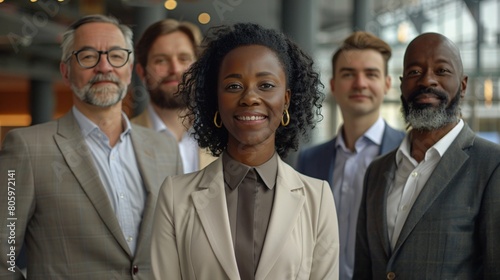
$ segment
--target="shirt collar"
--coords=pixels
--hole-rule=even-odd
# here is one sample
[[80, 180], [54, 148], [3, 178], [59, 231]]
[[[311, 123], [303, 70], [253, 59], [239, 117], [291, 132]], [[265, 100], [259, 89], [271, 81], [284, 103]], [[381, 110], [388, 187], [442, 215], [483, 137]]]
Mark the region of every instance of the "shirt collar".
[[275, 185], [277, 175], [278, 163], [278, 157], [277, 152], [266, 162], [259, 166], [249, 166], [241, 163], [233, 159], [228, 153], [224, 152], [222, 155], [223, 166], [224, 180], [232, 190], [239, 186], [247, 174], [250, 169], [254, 168], [268, 189], [273, 189]]
[[[428, 150], [425, 155], [426, 160], [432, 151], [436, 151], [441, 158], [447, 150], [451, 145], [458, 135], [464, 126], [464, 123], [462, 119], [460, 119], [456, 126], [430, 148]], [[409, 138], [411, 134], [411, 130], [403, 140], [396, 153], [396, 163], [400, 163], [403, 156], [408, 157], [406, 158], [412, 159], [410, 152], [411, 143]]]
[[461, 118], [455, 127], [450, 131], [436, 143], [435, 143], [433, 147], [435, 148], [442, 158], [443, 155], [450, 146], [452, 143], [456, 138], [462, 129], [464, 125], [464, 123], [462, 119]]
[[[169, 128], [165, 124], [161, 119], [154, 109], [151, 103], [149, 103], [147, 107], [148, 113], [152, 122], [153, 129], [158, 132], [165, 132], [175, 138], [175, 136]], [[183, 140], [188, 139], [190, 135], [193, 132], [191, 127], [187, 132], [183, 134], [182, 139]]]
[[[365, 139], [379, 146], [381, 145], [384, 132], [385, 128], [385, 121], [380, 116], [375, 123], [363, 134], [363, 136], [358, 139], [355, 144], [357, 151], [360, 143]], [[341, 147], [343, 150], [348, 151], [344, 141], [342, 132], [344, 125], [342, 125], [339, 129], [337, 134], [338, 136], [336, 140], [336, 147]]]
[[[76, 106], [72, 106], [72, 112], [79, 126], [84, 137], [86, 137], [95, 130], [101, 131], [99, 127], [82, 113]], [[129, 134], [131, 130], [131, 126], [130, 122], [128, 118], [124, 112], [122, 112], [122, 123], [125, 128], [123, 132], [121, 133], [120, 138], [122, 141], [124, 136], [129, 135]]]
[[385, 123], [381, 117], [379, 117], [377, 121], [365, 132], [364, 136], [377, 145], [381, 145], [384, 132], [385, 128]]
[[166, 131], [170, 133], [170, 132], [167, 127], [158, 115], [154, 109], [151, 103], [149, 103], [147, 107], [148, 113], [152, 122], [153, 129], [158, 132], [162, 132], [166, 130]]

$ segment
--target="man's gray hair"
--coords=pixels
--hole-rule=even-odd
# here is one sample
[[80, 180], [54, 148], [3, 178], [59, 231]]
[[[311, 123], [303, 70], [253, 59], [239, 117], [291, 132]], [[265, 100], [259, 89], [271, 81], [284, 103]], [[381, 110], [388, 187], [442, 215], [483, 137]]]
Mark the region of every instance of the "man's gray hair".
[[74, 44], [74, 36], [76, 29], [85, 24], [94, 22], [107, 23], [113, 24], [119, 28], [123, 35], [126, 43], [126, 48], [133, 52], [130, 55], [129, 61], [133, 63], [134, 59], [133, 34], [132, 30], [127, 26], [119, 23], [119, 22], [115, 17], [96, 14], [94, 15], [90, 15], [83, 17], [70, 25], [66, 32], [63, 34], [61, 46], [62, 50], [62, 62], [67, 63], [67, 62], [71, 56], [73, 44]]

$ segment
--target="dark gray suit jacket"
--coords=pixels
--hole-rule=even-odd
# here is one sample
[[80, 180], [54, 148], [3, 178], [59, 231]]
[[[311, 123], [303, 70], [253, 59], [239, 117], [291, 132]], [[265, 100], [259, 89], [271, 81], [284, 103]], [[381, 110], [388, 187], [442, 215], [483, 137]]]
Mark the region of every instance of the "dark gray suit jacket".
[[[316, 178], [328, 181], [331, 187], [333, 187], [333, 170], [335, 166], [336, 152], [335, 144], [337, 136], [331, 140], [327, 142], [310, 148], [300, 152], [296, 168], [301, 173]], [[398, 147], [404, 137], [405, 133], [403, 131], [395, 130], [386, 123], [379, 154], [380, 155], [384, 154]]]
[[[26, 245], [28, 279], [152, 279], [150, 251], [152, 221], [158, 193], [161, 184], [167, 175], [182, 173], [182, 164], [177, 144], [174, 138], [165, 141], [165, 137], [152, 130], [132, 124], [131, 138], [140, 173], [143, 181], [147, 196], [138, 238], [136, 252], [131, 252], [126, 241], [93, 161], [92, 157], [73, 114], [70, 112], [61, 119], [27, 128], [13, 130], [6, 135], [0, 155], [0, 179], [3, 186], [0, 190], [1, 205], [0, 216], [0, 279], [23, 279], [22, 273], [9, 271], [11, 257], [7, 255], [11, 250], [10, 246], [14, 246], [17, 254], [22, 246]], [[15, 210], [12, 216], [7, 212], [7, 180], [15, 176], [15, 185], [11, 184], [15, 199]], [[15, 221], [14, 244], [8, 244], [7, 240], [12, 233], [6, 226]]]
[[366, 171], [363, 201], [360, 208], [357, 235], [354, 279], [421, 279], [500, 279], [500, 146], [478, 137], [466, 124], [465, 126], [443, 156], [415, 202], [403, 227], [394, 249], [391, 251], [387, 230], [386, 215], [386, 196], [396, 170], [395, 156], [396, 150], [373, 162]]

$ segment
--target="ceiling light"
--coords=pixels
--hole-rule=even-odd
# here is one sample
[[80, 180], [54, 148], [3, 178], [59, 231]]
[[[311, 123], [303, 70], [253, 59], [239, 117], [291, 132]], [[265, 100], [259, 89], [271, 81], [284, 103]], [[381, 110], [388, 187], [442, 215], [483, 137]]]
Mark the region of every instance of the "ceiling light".
[[174, 0], [169, 0], [165, 1], [164, 5], [167, 10], [174, 10], [177, 6], [177, 2]]
[[204, 13], [199, 14], [198, 19], [199, 23], [204, 24], [205, 24], [209, 23], [211, 19], [209, 14], [204, 12]]

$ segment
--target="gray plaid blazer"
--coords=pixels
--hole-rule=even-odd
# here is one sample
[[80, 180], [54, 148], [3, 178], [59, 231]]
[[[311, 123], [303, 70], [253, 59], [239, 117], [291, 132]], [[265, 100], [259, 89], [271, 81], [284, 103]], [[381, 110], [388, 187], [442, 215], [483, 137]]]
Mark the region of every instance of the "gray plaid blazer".
[[387, 231], [386, 212], [387, 194], [396, 169], [395, 156], [396, 150], [373, 162], [366, 172], [364, 194], [359, 214], [357, 234], [354, 279], [500, 279], [500, 146], [476, 136], [466, 124], [439, 162], [414, 204], [404, 225], [394, 249], [391, 250]]
[[[135, 254], [129, 249], [87, 146], [72, 112], [70, 112], [58, 120], [27, 128], [13, 130], [6, 135], [0, 155], [0, 179], [1, 185], [0, 234], [0, 279], [24, 279], [19, 271], [14, 272], [8, 271], [10, 246], [14, 246], [17, 255], [22, 245], [26, 246], [28, 279], [152, 279], [150, 253], [150, 236], [155, 205], [159, 188], [166, 176], [182, 173], [182, 165], [177, 143], [173, 138], [165, 142], [165, 136], [143, 127], [132, 125], [131, 137], [141, 175], [147, 194], [146, 202]], [[7, 185], [9, 170], [15, 170], [15, 245], [7, 243], [11, 230], [6, 230], [9, 223], [7, 207]]]

